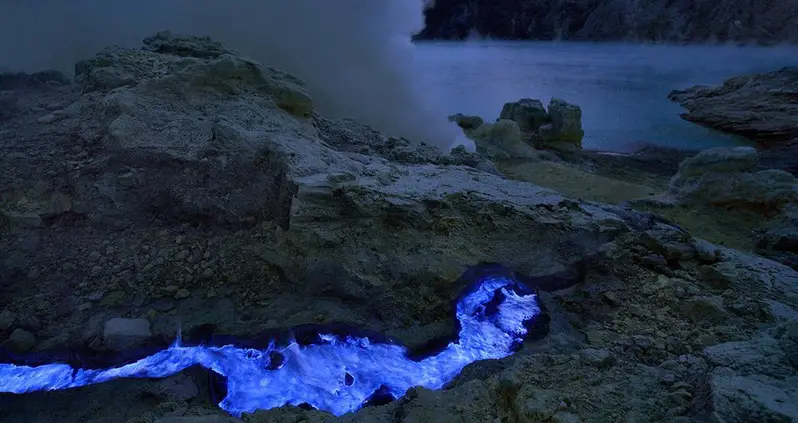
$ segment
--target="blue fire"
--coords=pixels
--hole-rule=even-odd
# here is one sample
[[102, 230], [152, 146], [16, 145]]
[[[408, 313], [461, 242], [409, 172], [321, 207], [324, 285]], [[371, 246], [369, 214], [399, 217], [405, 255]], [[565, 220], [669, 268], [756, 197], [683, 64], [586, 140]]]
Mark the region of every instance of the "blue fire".
[[339, 415], [355, 411], [373, 401], [377, 395], [389, 398], [400, 398], [410, 387], [422, 386], [431, 389], [440, 389], [457, 376], [465, 366], [478, 360], [499, 359], [512, 355], [525, 339], [535, 332], [548, 331], [548, 318], [542, 310], [538, 296], [530, 287], [519, 281], [520, 276], [497, 265], [482, 265], [471, 269], [461, 278], [474, 283], [455, 300], [456, 335], [448, 344], [423, 358], [413, 358], [407, 348], [397, 343], [375, 341], [368, 337], [334, 335], [320, 332], [316, 343], [302, 345], [295, 340], [279, 346], [273, 342], [263, 349], [244, 348], [233, 345], [212, 346], [206, 345], [186, 346], [179, 343], [129, 364], [103, 369], [76, 368], [66, 364], [47, 364], [36, 366], [13, 364], [0, 364], [0, 392], [20, 394], [33, 391], [60, 390], [101, 383], [121, 378], [164, 378], [193, 366], [199, 365], [226, 378], [226, 395], [218, 406], [233, 415], [290, 405], [307, 405]]

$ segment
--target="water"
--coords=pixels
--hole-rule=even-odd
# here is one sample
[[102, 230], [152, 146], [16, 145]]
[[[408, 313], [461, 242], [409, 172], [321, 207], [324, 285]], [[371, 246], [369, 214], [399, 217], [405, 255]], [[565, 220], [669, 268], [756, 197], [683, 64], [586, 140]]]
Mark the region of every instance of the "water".
[[435, 94], [446, 112], [479, 115], [489, 121], [497, 118], [503, 103], [525, 97], [538, 98], [547, 103], [550, 97], [557, 96], [582, 107], [585, 133], [584, 148], [611, 151], [627, 151], [642, 143], [665, 147], [691, 150], [722, 146], [747, 144], [742, 138], [725, 134], [682, 120], [678, 115], [685, 110], [667, 99], [668, 92], [698, 84], [716, 85], [727, 78], [753, 72], [772, 71], [785, 66], [798, 65], [798, 47], [770, 47], [673, 46], [582, 43], [504, 42], [472, 42], [468, 43], [417, 43], [417, 65], [425, 89]]

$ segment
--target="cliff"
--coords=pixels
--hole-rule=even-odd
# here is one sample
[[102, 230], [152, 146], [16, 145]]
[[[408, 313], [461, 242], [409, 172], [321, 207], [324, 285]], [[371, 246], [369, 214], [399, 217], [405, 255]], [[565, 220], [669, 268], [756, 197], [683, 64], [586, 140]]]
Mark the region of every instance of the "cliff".
[[790, 0], [562, 0], [435, 0], [425, 12], [426, 27], [417, 35], [416, 39], [437, 39], [460, 40], [474, 35], [502, 39], [548, 40], [588, 40], [609, 41], [614, 40], [699, 43], [703, 42], [772, 43], [798, 41], [798, 3]]

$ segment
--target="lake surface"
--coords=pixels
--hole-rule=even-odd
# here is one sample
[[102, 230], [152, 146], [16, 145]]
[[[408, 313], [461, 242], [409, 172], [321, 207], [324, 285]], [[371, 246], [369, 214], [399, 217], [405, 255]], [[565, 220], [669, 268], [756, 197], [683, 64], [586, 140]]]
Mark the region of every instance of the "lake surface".
[[433, 94], [445, 110], [481, 116], [487, 120], [496, 119], [504, 103], [526, 97], [541, 99], [546, 104], [553, 95], [582, 107], [585, 133], [584, 148], [611, 151], [626, 151], [641, 143], [680, 149], [699, 149], [748, 143], [740, 138], [720, 133], [683, 120], [678, 116], [684, 109], [667, 99], [668, 92], [698, 84], [720, 84], [724, 79], [748, 73], [770, 71], [791, 65], [798, 65], [798, 49], [791, 47], [672, 46], [582, 43], [504, 42], [472, 42], [468, 43], [417, 43], [417, 71], [426, 90]]

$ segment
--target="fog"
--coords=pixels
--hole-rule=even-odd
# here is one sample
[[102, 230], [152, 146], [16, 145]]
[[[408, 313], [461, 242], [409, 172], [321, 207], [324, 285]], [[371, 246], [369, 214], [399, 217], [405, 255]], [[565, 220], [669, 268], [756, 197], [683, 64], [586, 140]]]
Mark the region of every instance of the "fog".
[[373, 126], [391, 135], [400, 135], [415, 141], [422, 141], [449, 149], [461, 133], [457, 127], [446, 120], [447, 111], [440, 108], [434, 95], [422, 91], [413, 66], [414, 48], [408, 38], [423, 27], [422, 0], [131, 0], [0, 0], [0, 67], [18, 71], [34, 71], [53, 68], [70, 73], [75, 62], [88, 57], [110, 44], [138, 45], [143, 38], [164, 29], [183, 34], [211, 36], [266, 65], [292, 72], [307, 81], [320, 113], [332, 117], [351, 117]]

